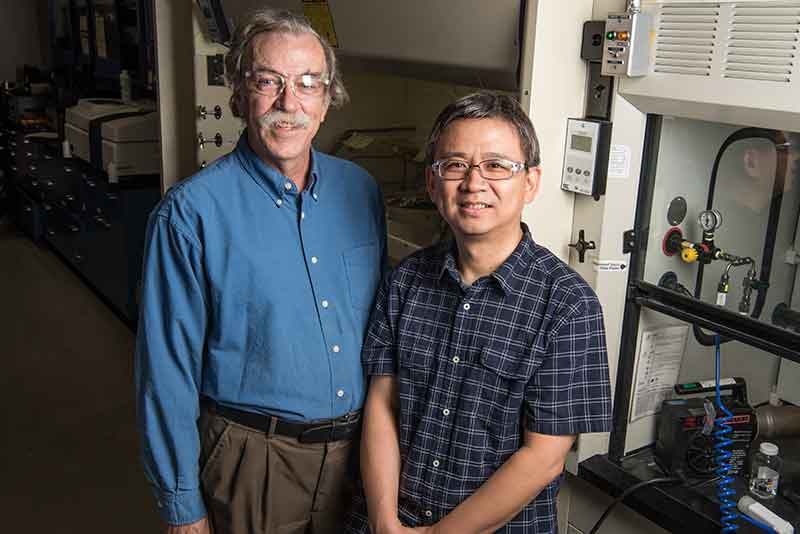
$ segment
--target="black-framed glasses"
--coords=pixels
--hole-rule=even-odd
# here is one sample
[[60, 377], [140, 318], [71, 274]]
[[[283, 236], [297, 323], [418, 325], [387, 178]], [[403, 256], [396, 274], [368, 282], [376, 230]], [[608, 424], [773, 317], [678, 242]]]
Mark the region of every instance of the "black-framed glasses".
[[508, 180], [521, 170], [528, 170], [528, 164], [504, 159], [490, 159], [482, 161], [476, 164], [472, 164], [460, 159], [441, 159], [433, 162], [431, 167], [435, 174], [445, 181], [461, 181], [465, 179], [473, 167], [477, 167], [481, 176], [486, 180], [495, 181]]
[[300, 99], [311, 100], [322, 97], [330, 84], [330, 80], [326, 76], [308, 73], [290, 77], [269, 70], [247, 71], [245, 77], [249, 89], [259, 94], [270, 97], [275, 98], [282, 94], [288, 84], [291, 88], [293, 95]]

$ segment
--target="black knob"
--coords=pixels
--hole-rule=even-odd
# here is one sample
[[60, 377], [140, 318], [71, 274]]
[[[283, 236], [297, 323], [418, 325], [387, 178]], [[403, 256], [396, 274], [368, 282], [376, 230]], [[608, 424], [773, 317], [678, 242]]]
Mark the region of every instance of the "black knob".
[[569, 247], [575, 248], [578, 253], [579, 257], [579, 262], [584, 264], [585, 260], [585, 254], [587, 250], [592, 250], [596, 249], [595, 241], [585, 241], [585, 233], [582, 228], [579, 232], [579, 238], [577, 242], [569, 244]]

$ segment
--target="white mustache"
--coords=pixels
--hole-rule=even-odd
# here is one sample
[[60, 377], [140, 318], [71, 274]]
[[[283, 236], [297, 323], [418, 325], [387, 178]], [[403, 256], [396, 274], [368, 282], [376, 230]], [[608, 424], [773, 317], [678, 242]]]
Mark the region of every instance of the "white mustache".
[[258, 120], [259, 125], [263, 128], [272, 128], [281, 123], [287, 124], [291, 127], [307, 128], [311, 122], [311, 118], [303, 112], [290, 113], [279, 111], [268, 111], [261, 116]]

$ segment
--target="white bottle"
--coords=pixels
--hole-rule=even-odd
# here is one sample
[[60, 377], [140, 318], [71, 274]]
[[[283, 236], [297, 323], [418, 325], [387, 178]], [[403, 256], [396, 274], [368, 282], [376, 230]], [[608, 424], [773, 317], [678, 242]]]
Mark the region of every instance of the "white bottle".
[[119, 77], [120, 84], [121, 100], [125, 103], [130, 103], [132, 99], [131, 77], [127, 70], [121, 70]]
[[794, 534], [794, 527], [788, 522], [764, 506], [748, 496], [743, 496], [739, 501], [737, 507], [741, 512], [770, 526], [779, 534]]
[[782, 461], [778, 454], [779, 450], [777, 445], [769, 442], [762, 442], [758, 450], [753, 456], [751, 462], [749, 488], [751, 493], [760, 498], [765, 499], [770, 499], [776, 496], [778, 488], [780, 474]]

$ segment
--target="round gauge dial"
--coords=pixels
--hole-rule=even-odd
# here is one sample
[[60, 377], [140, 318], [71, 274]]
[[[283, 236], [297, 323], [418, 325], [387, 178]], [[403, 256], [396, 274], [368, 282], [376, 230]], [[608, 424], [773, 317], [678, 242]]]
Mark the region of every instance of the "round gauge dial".
[[698, 222], [703, 230], [703, 231], [710, 232], [719, 228], [722, 223], [722, 215], [717, 209], [713, 209], [711, 210], [703, 210], [698, 216]]

